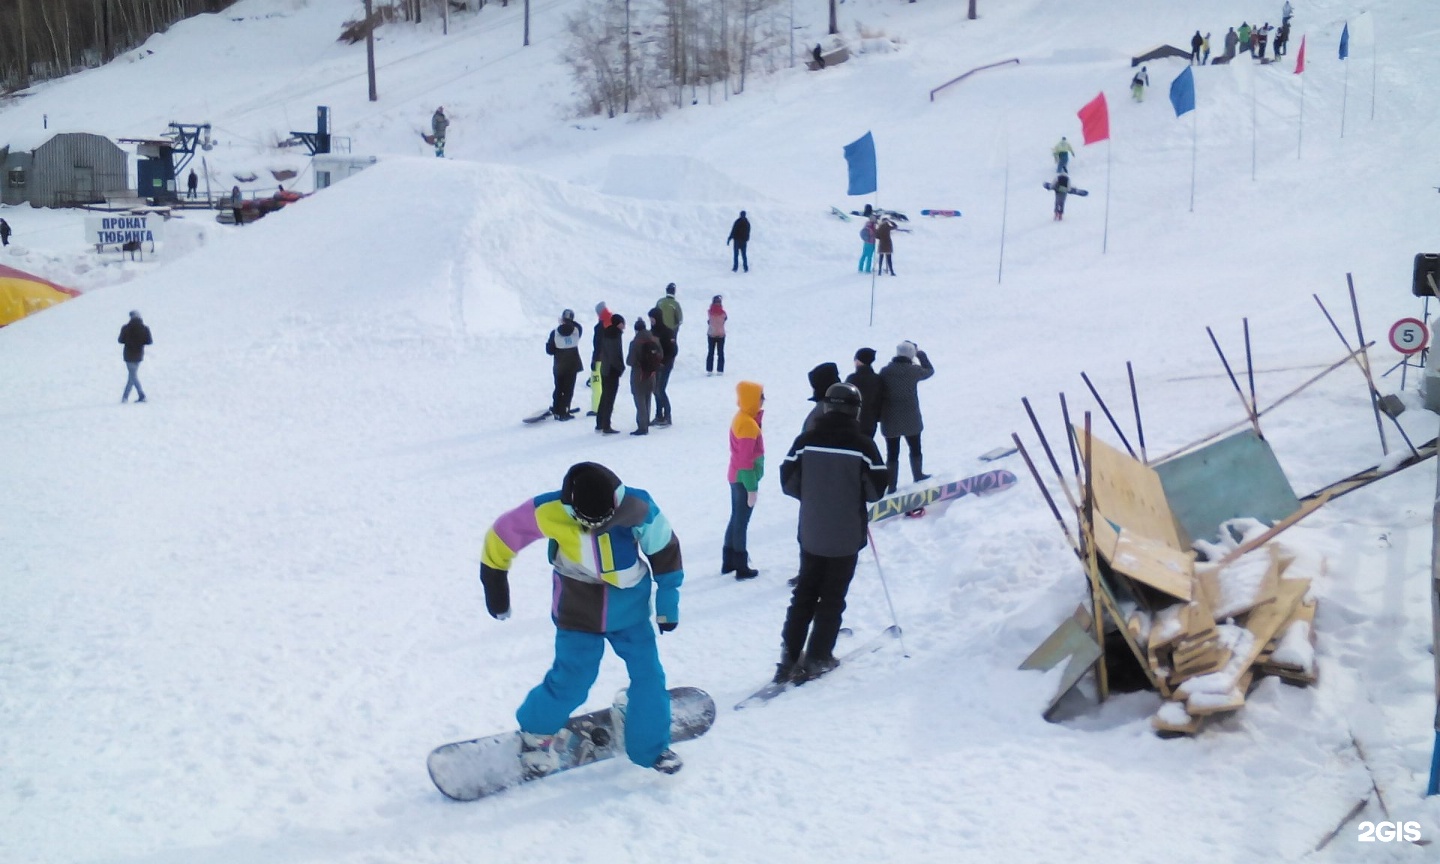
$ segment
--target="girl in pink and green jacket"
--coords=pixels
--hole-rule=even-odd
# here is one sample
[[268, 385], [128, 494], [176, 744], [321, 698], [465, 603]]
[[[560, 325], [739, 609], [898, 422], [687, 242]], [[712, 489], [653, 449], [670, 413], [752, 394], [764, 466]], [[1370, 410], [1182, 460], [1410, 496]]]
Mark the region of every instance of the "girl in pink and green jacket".
[[724, 538], [722, 574], [734, 572], [737, 580], [753, 579], [760, 574], [749, 566], [747, 547], [748, 523], [757, 499], [760, 481], [764, 473], [764, 447], [762, 429], [764, 395], [762, 385], [751, 381], [740, 381], [736, 388], [739, 409], [732, 422], [729, 432], [730, 455], [728, 477], [731, 493], [731, 514]]

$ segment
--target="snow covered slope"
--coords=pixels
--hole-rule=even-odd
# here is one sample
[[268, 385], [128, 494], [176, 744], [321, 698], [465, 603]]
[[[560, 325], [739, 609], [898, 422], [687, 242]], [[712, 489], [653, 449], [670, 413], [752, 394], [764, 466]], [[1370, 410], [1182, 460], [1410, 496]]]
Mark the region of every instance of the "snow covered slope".
[[[1341, 29], [1363, 6], [1338, 0], [1298, 3], [1291, 61], [1195, 69], [1198, 113], [1176, 120], [1164, 94], [1183, 62], [1149, 63], [1153, 91], [1142, 105], [1128, 100], [1131, 54], [1279, 12], [1236, 1], [1101, 3], [981, 0], [981, 19], [965, 21], [965, 3], [845, 2], [841, 24], [864, 53], [820, 74], [783, 67], [727, 99], [715, 90], [657, 122], [572, 117], [561, 29], [575, 2], [535, 2], [531, 48], [520, 48], [520, 3], [418, 28], [388, 27], [378, 45], [381, 101], [366, 102], [362, 48], [334, 42], [357, 2], [244, 0], [225, 14], [186, 21], [124, 58], [0, 105], [0, 143], [44, 122], [119, 136], [158, 134], [168, 122], [213, 122], [221, 145], [206, 155], [211, 184], [228, 190], [234, 173], [300, 165], [269, 145], [331, 106], [337, 130], [379, 165], [241, 230], [190, 212], [166, 226], [171, 245], [145, 264], [98, 259], [82, 244], [77, 215], [0, 207], [17, 234], [0, 259], [87, 293], [0, 332], [0, 861], [169, 862], [738, 861], [1056, 861], [1098, 848], [1116, 862], [1299, 860], [1379, 783], [1392, 816], [1440, 840], [1440, 809], [1423, 795], [1434, 705], [1427, 605], [1434, 466], [1419, 467], [1338, 501], [1283, 536], [1296, 550], [1330, 559], [1317, 593], [1320, 684], [1303, 691], [1264, 681], [1243, 710], [1194, 740], [1158, 741], [1148, 729], [1157, 697], [1132, 694], [1062, 726], [1040, 719], [1051, 682], [1015, 666], [1084, 596], [1084, 578], [1022, 465], [1018, 488], [875, 532], [910, 657], [881, 651], [756, 711], [725, 712], [671, 778], [612, 761], [475, 806], [444, 801], [425, 777], [424, 754], [441, 742], [504, 730], [553, 655], [547, 567], [534, 549], [513, 570], [514, 617], [490, 620], [476, 579], [482, 534], [499, 512], [557, 484], [571, 462], [595, 458], [654, 495], [676, 528], [687, 560], [681, 627], [660, 642], [670, 683], [705, 687], [726, 709], [771, 673], [795, 561], [795, 502], [781, 494], [774, 470], [808, 410], [807, 369], [913, 338], [939, 370], [922, 389], [927, 469], [975, 474], [979, 454], [1027, 430], [1021, 395], [1058, 431], [1057, 391], [1114, 441], [1078, 376], [1085, 370], [1113, 408], [1125, 405], [1125, 361], [1134, 362], [1150, 453], [1161, 453], [1244, 417], [1204, 331], [1210, 324], [1235, 363], [1248, 317], [1264, 405], [1345, 353], [1310, 296], [1317, 293], [1349, 332], [1348, 271], [1381, 370], [1399, 359], [1383, 342], [1389, 323], [1421, 311], [1408, 289], [1412, 255], [1433, 249], [1434, 11], [1422, 0], [1372, 3], [1379, 49], [1353, 43], [1348, 74], [1334, 54]], [[674, 281], [688, 316], [672, 388], [676, 426], [641, 439], [595, 437], [587, 423], [520, 425], [550, 397], [543, 338], [564, 307], [589, 328], [598, 300], [635, 319]], [[1302, 495], [1382, 458], [1362, 378], [1344, 368], [1265, 419], [1266, 435]], [[717, 573], [727, 509], [726, 429], [742, 377], [765, 384], [771, 466], [750, 531], [759, 580], [741, 585]], [[859, 226], [827, 215], [871, 200], [845, 198], [842, 146], [869, 130], [877, 138], [881, 204], [910, 211], [912, 233], [898, 235], [895, 278], [872, 282], [855, 271]], [[138, 308], [156, 336], [140, 372], [151, 401], [116, 405], [125, 378], [114, 334]], [[860, 639], [892, 623], [874, 560], [864, 554], [845, 616]], [[1051, 221], [1049, 148], [1062, 133], [1078, 145], [1073, 177], [1092, 193]], [[1428, 860], [1429, 848], [1360, 841], [1354, 821], [1314, 861]], [[702, 310], [718, 292], [731, 313], [726, 376], [703, 375]], [[1102, 90], [1110, 101], [1112, 142], [1081, 148], [1076, 110]], [[724, 236], [740, 208], [754, 223], [750, 274], [731, 274]], [[447, 160], [432, 159], [415, 133], [438, 104], [453, 118]], [[824, 6], [797, 7], [797, 48], [824, 32]], [[610, 656], [586, 707], [603, 706], [626, 678]], [[1416, 443], [1435, 437], [1436, 416], [1413, 410], [1401, 418]], [[929, 90], [974, 67], [1013, 56], [1021, 63], [980, 73], [930, 99]], [[1307, 35], [1304, 110], [1292, 58]], [[920, 207], [961, 208], [960, 220], [920, 220]], [[622, 395], [618, 427], [634, 428]]]

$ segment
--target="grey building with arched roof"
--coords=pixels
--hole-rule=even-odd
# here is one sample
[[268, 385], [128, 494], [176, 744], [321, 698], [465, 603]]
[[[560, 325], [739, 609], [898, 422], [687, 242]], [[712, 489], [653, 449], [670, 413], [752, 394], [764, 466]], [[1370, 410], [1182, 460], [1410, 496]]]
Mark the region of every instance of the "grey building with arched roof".
[[0, 203], [11, 205], [27, 203], [34, 207], [63, 207], [104, 202], [108, 196], [129, 196], [128, 153], [104, 136], [81, 132], [47, 133], [38, 141], [12, 140], [0, 149]]

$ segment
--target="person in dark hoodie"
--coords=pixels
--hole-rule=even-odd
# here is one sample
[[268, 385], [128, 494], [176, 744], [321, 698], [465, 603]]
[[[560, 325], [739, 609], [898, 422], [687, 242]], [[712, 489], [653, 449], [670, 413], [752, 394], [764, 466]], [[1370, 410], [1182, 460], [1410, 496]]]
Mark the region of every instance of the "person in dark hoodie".
[[866, 437], [858, 422], [862, 398], [856, 386], [839, 382], [829, 387], [821, 402], [824, 412], [814, 427], [796, 438], [780, 468], [783, 493], [800, 500], [798, 534], [802, 562], [782, 631], [782, 654], [773, 680], [777, 683], [810, 680], [835, 668], [834, 645], [841, 626], [846, 595], [856, 567], [859, 551], [867, 545], [869, 503], [880, 499], [887, 473], [873, 439]]
[[659, 427], [668, 427], [672, 424], [671, 405], [668, 395], [668, 384], [678, 352], [678, 347], [676, 331], [667, 324], [660, 308], [656, 307], [649, 310], [650, 329], [662, 350], [663, 360], [661, 367], [656, 373], [654, 385], [655, 407], [655, 415], [651, 423]]
[[128, 372], [127, 382], [122, 397], [122, 403], [127, 402], [132, 388], [136, 390], [138, 397], [137, 402], [142, 403], [146, 402], [146, 396], [138, 378], [138, 367], [143, 360], [145, 346], [152, 344], [151, 332], [143, 321], [139, 312], [133, 309], [129, 314], [129, 319], [121, 330], [117, 341], [124, 345], [123, 356]]
[[561, 314], [559, 325], [551, 331], [546, 343], [546, 351], [553, 359], [554, 390], [552, 396], [551, 414], [559, 421], [572, 420], [571, 404], [575, 388], [576, 376], [581, 372], [583, 367], [578, 346], [583, 335], [583, 327], [574, 321], [574, 311], [566, 308]]
[[593, 331], [592, 340], [591, 372], [586, 386], [591, 388], [591, 407], [587, 415], [593, 416], [598, 414], [599, 407], [603, 391], [603, 380], [600, 370], [600, 357], [601, 345], [605, 330], [611, 323], [611, 312], [603, 300], [596, 304], [597, 323]]
[[602, 383], [602, 394], [596, 416], [596, 431], [605, 434], [619, 434], [612, 426], [612, 416], [619, 383], [626, 367], [623, 340], [625, 321], [622, 315], [612, 314], [609, 326], [605, 327], [600, 342], [599, 360]]
[[859, 419], [860, 425], [865, 434], [873, 440], [878, 427], [882, 400], [882, 383], [872, 364], [876, 358], [876, 352], [871, 348], [866, 347], [858, 350], [854, 357], [855, 371], [846, 378], [846, 382], [855, 386], [860, 392], [862, 399]]
[[930, 477], [922, 471], [921, 434], [923, 430], [923, 422], [918, 399], [918, 383], [933, 376], [934, 369], [925, 353], [912, 342], [906, 341], [897, 345], [896, 356], [878, 373], [882, 383], [881, 430], [886, 442], [886, 460], [888, 473], [887, 494], [896, 492], [899, 470], [898, 460], [902, 436], [908, 446], [912, 477], [917, 483]]
[[814, 407], [807, 416], [802, 427], [802, 431], [807, 432], [812, 429], [824, 412], [823, 400], [828, 389], [832, 384], [841, 383], [837, 363], [827, 362], [814, 367], [808, 374], [809, 382], [812, 388], [812, 395], [808, 401], [816, 403]]
[[647, 328], [644, 320], [636, 320], [635, 334], [629, 347], [626, 363], [630, 368], [630, 386], [635, 405], [637, 429], [631, 432], [631, 436], [642, 436], [648, 434], [652, 396], [658, 372], [663, 362], [663, 352], [657, 339]]

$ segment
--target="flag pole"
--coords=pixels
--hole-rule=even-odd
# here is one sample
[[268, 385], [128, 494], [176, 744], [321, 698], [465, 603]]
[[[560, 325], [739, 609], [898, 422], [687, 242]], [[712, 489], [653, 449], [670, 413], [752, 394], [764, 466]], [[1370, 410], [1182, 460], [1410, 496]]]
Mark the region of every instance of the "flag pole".
[[[872, 255], [872, 267], [871, 272], [872, 276], [870, 298], [869, 326], [873, 326], [876, 294], [876, 281], [879, 269], [878, 235], [874, 239], [876, 250]], [[878, 217], [878, 183], [872, 205], [872, 211], [877, 211], [877, 219]]]
[[1102, 254], [1106, 254], [1108, 250], [1108, 229], [1110, 202], [1111, 176], [1111, 169], [1112, 163], [1111, 159], [1112, 149], [1111, 139], [1107, 136], [1106, 142], [1107, 146], [1107, 173], [1106, 196], [1105, 214], [1104, 223], [1104, 232], [1102, 242]]
[[1375, 116], [1376, 86], [1378, 79], [1378, 66], [1377, 53], [1378, 39], [1374, 38], [1372, 28], [1372, 110], [1370, 118], [1372, 122]]
[[1191, 113], [1195, 115], [1192, 130], [1192, 178], [1190, 202], [1190, 213], [1194, 212], [1195, 189], [1196, 183], [1196, 166], [1198, 147], [1198, 111], [1193, 109]]
[[997, 285], [1003, 281], [1003, 266], [1008, 210], [1008, 185], [1010, 169], [1010, 157], [1008, 147], [1008, 134], [1007, 137], [1006, 158], [1004, 174], [1004, 189], [1002, 199], [1002, 223], [1001, 230], [999, 264], [997, 272]]
[[1252, 73], [1251, 78], [1252, 100], [1252, 181], [1256, 180], [1258, 142], [1258, 135], [1256, 115], [1257, 113], [1256, 105], [1257, 101], [1258, 77]]
[[1348, 75], [1349, 63], [1345, 62], [1345, 68], [1344, 83], [1342, 93], [1342, 120], [1340, 130], [1340, 137], [1343, 139], [1345, 131], [1346, 107], [1348, 103]]
[[1305, 78], [1302, 73], [1302, 85], [1298, 128], [1297, 149], [1297, 160], [1301, 159], [1301, 155], [1303, 148], [1303, 116], [1305, 83]]

